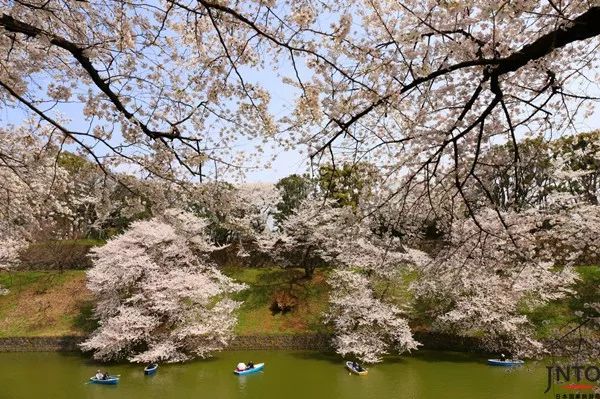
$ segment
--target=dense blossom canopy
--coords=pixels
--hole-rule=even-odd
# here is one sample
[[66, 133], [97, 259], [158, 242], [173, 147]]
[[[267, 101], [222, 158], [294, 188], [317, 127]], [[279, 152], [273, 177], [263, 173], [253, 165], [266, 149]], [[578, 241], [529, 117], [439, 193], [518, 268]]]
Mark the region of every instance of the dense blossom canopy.
[[335, 331], [333, 343], [338, 353], [344, 356], [349, 355], [355, 356], [366, 362], [373, 363], [381, 361], [382, 356], [391, 352], [397, 354], [416, 349], [420, 345], [413, 337], [407, 321], [398, 307], [378, 299], [373, 291], [367, 278], [359, 273], [347, 270], [340, 270], [334, 272], [329, 281], [332, 289], [328, 318], [333, 324]]
[[82, 349], [93, 351], [95, 358], [104, 360], [117, 359], [125, 357], [134, 362], [183, 361], [197, 356], [206, 357], [212, 352], [223, 348], [231, 338], [236, 319], [234, 314], [240, 303], [228, 298], [228, 294], [240, 291], [244, 286], [233, 282], [208, 263], [204, 256], [214, 248], [206, 239], [203, 221], [186, 213], [170, 212], [161, 220], [157, 219], [135, 222], [126, 233], [110, 241], [104, 246], [94, 250], [94, 266], [88, 273], [88, 286], [98, 299], [94, 312], [100, 321], [100, 328], [82, 345]]
[[[305, 145], [314, 161], [348, 155], [354, 160], [374, 160], [386, 174], [402, 174], [407, 178], [402, 187], [434, 182], [441, 164], [452, 161], [459, 192], [467, 180], [477, 180], [480, 151], [496, 141], [512, 141], [515, 162], [519, 160], [518, 135], [528, 131], [564, 132], [581, 112], [587, 112], [594, 97], [598, 61], [594, 50], [598, 44], [600, 7], [597, 1], [566, 0], [561, 2], [536, 0], [495, 3], [484, 0], [411, 0], [398, 3], [383, 1], [210, 1], [127, 2], [119, 0], [80, 1], [70, 0], [1, 2], [0, 41], [0, 97], [7, 110], [14, 106], [53, 129], [52, 141], [69, 144], [107, 169], [116, 162], [124, 162], [140, 170], [167, 179], [209, 174], [218, 178], [233, 170], [242, 171], [248, 166], [243, 160], [255, 147], [260, 158], [269, 142], [287, 146]], [[258, 75], [277, 75], [291, 94], [283, 99], [293, 102], [274, 115], [269, 106], [274, 89]]]

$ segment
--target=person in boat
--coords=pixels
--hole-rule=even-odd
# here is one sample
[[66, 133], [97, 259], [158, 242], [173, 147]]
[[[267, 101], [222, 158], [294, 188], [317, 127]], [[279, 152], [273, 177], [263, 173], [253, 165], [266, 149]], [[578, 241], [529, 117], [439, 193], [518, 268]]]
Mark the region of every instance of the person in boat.
[[361, 365], [354, 361], [352, 363], [352, 367], [356, 370], [360, 372], [364, 370], [363, 369]]
[[237, 371], [243, 371], [247, 369], [247, 368], [246, 364], [242, 363], [238, 363], [237, 367]]
[[508, 359], [503, 352], [501, 355], [501, 361], [505, 362], [509, 360]]
[[108, 372], [101, 372], [101, 370], [97, 370], [95, 377], [98, 380], [106, 380], [110, 377]]
[[251, 362], [247, 362], [246, 369], [246, 370], [253, 369], [254, 367], [254, 363], [250, 361]]

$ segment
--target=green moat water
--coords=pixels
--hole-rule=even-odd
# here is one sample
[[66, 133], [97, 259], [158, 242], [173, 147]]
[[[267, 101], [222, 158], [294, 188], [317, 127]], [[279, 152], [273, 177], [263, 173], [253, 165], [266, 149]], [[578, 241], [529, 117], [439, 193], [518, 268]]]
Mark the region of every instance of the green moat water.
[[[387, 359], [384, 363], [370, 367], [368, 376], [351, 375], [343, 368], [343, 360], [336, 356], [304, 351], [246, 351], [218, 353], [214, 358], [176, 365], [161, 365], [156, 376], [143, 376], [143, 366], [127, 364], [101, 365], [76, 353], [0, 353], [0, 399], [167, 399], [190, 399], [195, 398], [218, 399], [236, 398], [285, 399], [314, 399], [358, 398], [365, 399], [409, 398], [422, 399], [447, 398], [473, 399], [488, 398], [555, 398], [556, 392], [542, 393], [547, 385], [545, 362], [530, 362], [524, 367], [509, 369], [486, 366], [484, 357], [457, 353], [421, 351], [407, 357]], [[106, 369], [112, 374], [121, 374], [121, 380], [117, 386], [104, 386], [85, 383], [99, 368]], [[235, 376], [232, 372], [239, 361], [266, 362], [264, 372], [242, 377]]]

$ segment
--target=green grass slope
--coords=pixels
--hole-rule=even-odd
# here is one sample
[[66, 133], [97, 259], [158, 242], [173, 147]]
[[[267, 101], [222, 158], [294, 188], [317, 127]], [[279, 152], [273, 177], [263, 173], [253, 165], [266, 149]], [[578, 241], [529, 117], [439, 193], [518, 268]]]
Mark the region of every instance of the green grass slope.
[[92, 307], [92, 298], [85, 286], [85, 271], [48, 272], [28, 271], [27, 272], [0, 273], [0, 284], [11, 291], [8, 294], [0, 297], [0, 337], [16, 337], [82, 335], [94, 328], [95, 324], [90, 319]]
[[[71, 270], [62, 272], [54, 271], [22, 271], [7, 273], [0, 273], [0, 284], [10, 290], [8, 294], [0, 297], [0, 337], [25, 337], [48, 336], [85, 335], [94, 330], [96, 323], [92, 319], [93, 297], [85, 286], [85, 271]], [[299, 270], [237, 268], [231, 267], [225, 269], [225, 273], [238, 281], [246, 283], [249, 288], [238, 294], [236, 299], [244, 302], [239, 312], [239, 321], [235, 332], [240, 335], [285, 334], [316, 332], [325, 331], [321, 320], [322, 314], [326, 308], [328, 287], [325, 282], [325, 276], [318, 271], [311, 280], [301, 278], [303, 272]], [[284, 314], [280, 312], [273, 313], [270, 308], [275, 298], [283, 292], [296, 299], [296, 305], [293, 310]]]
[[[85, 286], [85, 271], [23, 271], [0, 274], [0, 284], [10, 290], [8, 295], [0, 296], [0, 337], [16, 337], [85, 335], [94, 330], [96, 323], [92, 318], [93, 298]], [[306, 333], [326, 333], [331, 331], [323, 323], [323, 313], [327, 312], [329, 287], [326, 282], [327, 271], [318, 270], [311, 279], [306, 279], [302, 269], [260, 268], [232, 267], [223, 268], [225, 274], [248, 285], [248, 289], [237, 294], [236, 299], [243, 301], [236, 330], [237, 335], [268, 335]], [[596, 301], [600, 284], [600, 266], [582, 266], [577, 268], [581, 278], [577, 285], [573, 296], [534, 309], [522, 308], [536, 328], [540, 338], [547, 338], [578, 322], [579, 315], [586, 313], [585, 303]], [[375, 291], [402, 306], [412, 301], [408, 288], [415, 275], [407, 274], [394, 283], [376, 283]], [[428, 329], [419, 307], [408, 310], [416, 330]], [[276, 301], [292, 304], [294, 308], [288, 312], [272, 311], [273, 305]]]

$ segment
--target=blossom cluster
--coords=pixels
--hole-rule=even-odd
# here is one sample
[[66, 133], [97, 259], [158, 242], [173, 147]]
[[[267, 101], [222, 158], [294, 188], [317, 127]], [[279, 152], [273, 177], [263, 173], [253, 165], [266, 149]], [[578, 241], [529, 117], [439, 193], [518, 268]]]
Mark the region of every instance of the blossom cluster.
[[244, 289], [243, 285], [235, 283], [211, 265], [206, 255], [216, 247], [210, 245], [204, 230], [205, 223], [192, 215], [181, 211], [169, 211], [164, 218], [135, 222], [127, 232], [109, 241], [105, 246], [95, 249], [93, 253], [93, 267], [88, 273], [88, 288], [98, 297], [94, 313], [99, 320], [100, 327], [80, 346], [85, 350], [93, 351], [95, 358], [105, 360], [126, 358], [134, 362], [180, 362], [196, 357], [205, 357], [226, 346], [232, 336], [236, 321], [235, 312], [241, 303], [230, 299], [230, 295]]

